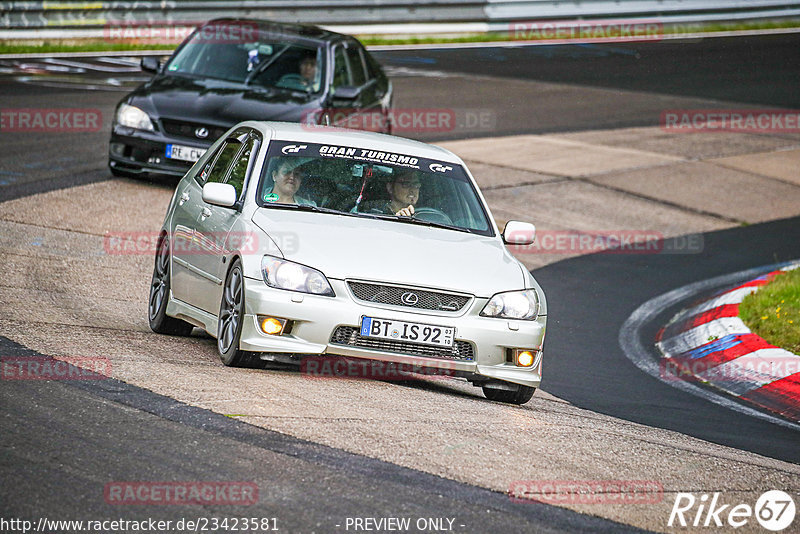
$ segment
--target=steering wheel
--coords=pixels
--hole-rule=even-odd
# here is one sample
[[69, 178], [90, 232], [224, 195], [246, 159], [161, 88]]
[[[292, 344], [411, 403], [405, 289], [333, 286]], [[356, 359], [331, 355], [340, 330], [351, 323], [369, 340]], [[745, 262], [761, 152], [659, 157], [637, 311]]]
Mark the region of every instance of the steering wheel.
[[436, 223], [451, 225], [454, 225], [450, 217], [442, 211], [435, 208], [427, 207], [420, 207], [415, 209], [413, 217], [423, 220]]
[[299, 74], [293, 73], [289, 73], [291, 74], [286, 74], [281, 77], [278, 82], [278, 85], [286, 85], [294, 87], [300, 87], [304, 89], [308, 87], [306, 80]]

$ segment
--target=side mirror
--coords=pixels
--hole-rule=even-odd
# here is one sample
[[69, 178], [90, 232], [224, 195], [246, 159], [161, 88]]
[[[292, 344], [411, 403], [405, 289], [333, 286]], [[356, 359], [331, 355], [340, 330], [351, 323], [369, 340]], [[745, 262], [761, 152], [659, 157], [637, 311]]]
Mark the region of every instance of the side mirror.
[[215, 183], [207, 183], [203, 186], [202, 193], [202, 197], [203, 201], [209, 204], [222, 207], [230, 207], [234, 206], [237, 200], [237, 195], [236, 190], [233, 185], [229, 184]]
[[149, 72], [156, 73], [160, 70], [161, 64], [160, 60], [156, 57], [152, 56], [146, 56], [141, 59], [140, 67], [144, 71]]
[[502, 233], [503, 240], [506, 244], [517, 245], [529, 245], [533, 243], [535, 238], [535, 226], [532, 224], [519, 221], [508, 221]]
[[341, 86], [336, 88], [332, 96], [334, 101], [345, 101], [349, 102], [353, 101], [357, 99], [360, 93], [359, 88], [352, 86]]

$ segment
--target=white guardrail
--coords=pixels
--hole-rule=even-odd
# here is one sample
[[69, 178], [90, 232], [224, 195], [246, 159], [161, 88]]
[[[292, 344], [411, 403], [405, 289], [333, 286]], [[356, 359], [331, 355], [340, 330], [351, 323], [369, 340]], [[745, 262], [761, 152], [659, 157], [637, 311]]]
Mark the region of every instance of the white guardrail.
[[63, 1], [0, 1], [0, 39], [103, 37], [108, 28], [129, 25], [193, 26], [210, 19], [220, 17], [241, 17], [316, 24], [336, 30], [360, 35], [387, 34], [477, 33], [507, 30], [513, 21], [636, 18], [656, 19], [664, 23], [727, 21], [800, 17], [800, 0], [456, 0], [247, 0], [231, 1], [209, 0], [118, 1], [67, 0]]

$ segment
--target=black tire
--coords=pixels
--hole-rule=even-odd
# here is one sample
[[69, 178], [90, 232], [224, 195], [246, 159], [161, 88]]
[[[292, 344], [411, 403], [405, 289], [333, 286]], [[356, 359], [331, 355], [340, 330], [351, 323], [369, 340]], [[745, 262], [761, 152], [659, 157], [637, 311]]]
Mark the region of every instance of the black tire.
[[522, 385], [514, 384], [515, 389], [511, 390], [505, 390], [483, 387], [482, 388], [484, 394], [487, 399], [504, 403], [520, 405], [527, 403], [531, 399], [535, 392], [536, 388]]
[[248, 351], [244, 351], [239, 348], [243, 324], [245, 306], [244, 305], [244, 278], [241, 262], [238, 258], [232, 263], [225, 281], [218, 317], [217, 340], [217, 346], [221, 361], [224, 365], [234, 367], [258, 367], [261, 361]]
[[156, 252], [154, 269], [151, 284], [148, 307], [148, 314], [150, 329], [157, 333], [168, 335], [187, 336], [191, 333], [194, 326], [182, 320], [167, 316], [166, 311], [170, 293], [170, 270], [169, 266], [170, 250], [169, 238], [165, 236], [160, 241]]

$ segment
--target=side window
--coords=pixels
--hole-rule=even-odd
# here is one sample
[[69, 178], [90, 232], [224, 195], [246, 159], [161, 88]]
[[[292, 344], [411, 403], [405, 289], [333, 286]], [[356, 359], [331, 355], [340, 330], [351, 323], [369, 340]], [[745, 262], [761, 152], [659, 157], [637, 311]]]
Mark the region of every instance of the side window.
[[350, 66], [352, 78], [352, 84], [357, 87], [359, 87], [365, 84], [367, 79], [364, 69], [363, 62], [357, 46], [356, 45], [352, 45], [347, 48], [347, 55]]
[[237, 142], [227, 142], [223, 147], [216, 159], [205, 183], [221, 182], [224, 180], [227, 170], [232, 161], [239, 151], [241, 144]]
[[349, 75], [344, 50], [342, 46], [336, 46], [334, 54], [334, 64], [332, 90], [342, 86], [349, 85], [350, 83]]
[[228, 179], [227, 182], [235, 187], [237, 194], [237, 198], [241, 198], [243, 190], [251, 155], [256, 142], [255, 137], [250, 137], [246, 142], [244, 148], [235, 161]]

